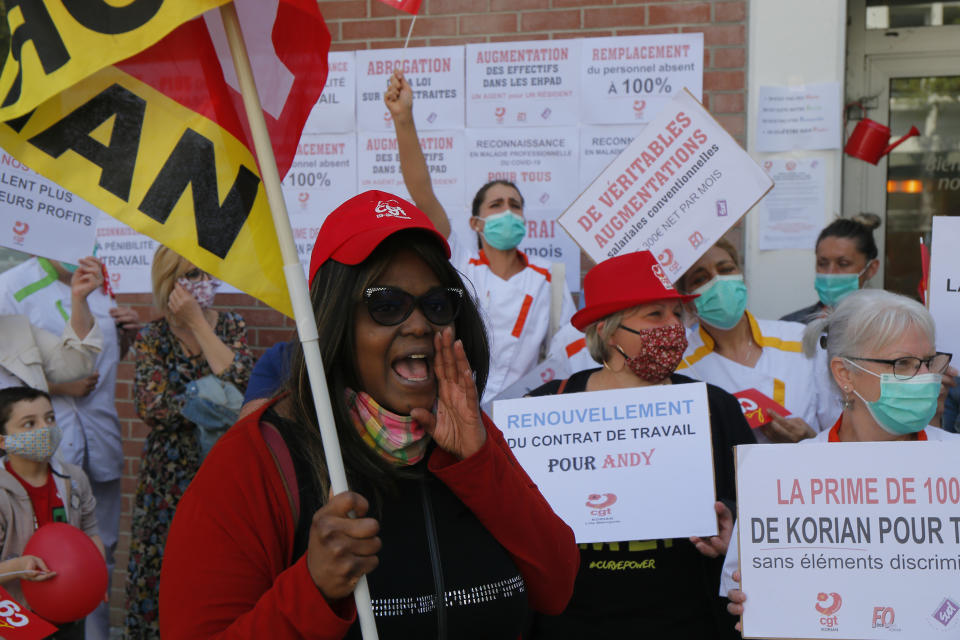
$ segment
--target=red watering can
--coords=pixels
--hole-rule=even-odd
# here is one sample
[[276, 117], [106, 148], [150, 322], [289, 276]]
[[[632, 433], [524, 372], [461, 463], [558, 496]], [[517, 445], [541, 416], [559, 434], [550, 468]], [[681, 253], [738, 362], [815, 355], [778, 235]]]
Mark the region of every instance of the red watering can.
[[875, 165], [879, 162], [880, 158], [887, 154], [893, 149], [907, 139], [920, 134], [919, 130], [913, 125], [908, 133], [891, 144], [888, 144], [891, 136], [890, 128], [868, 118], [863, 118], [857, 124], [844, 149], [847, 154]]

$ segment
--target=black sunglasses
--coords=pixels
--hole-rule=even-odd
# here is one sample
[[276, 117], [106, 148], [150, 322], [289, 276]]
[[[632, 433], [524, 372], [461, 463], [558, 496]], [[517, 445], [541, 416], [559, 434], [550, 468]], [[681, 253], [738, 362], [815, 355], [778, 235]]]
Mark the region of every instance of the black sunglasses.
[[448, 325], [458, 316], [464, 295], [463, 289], [455, 287], [436, 287], [417, 297], [401, 289], [393, 287], [370, 287], [363, 291], [363, 300], [372, 319], [381, 325], [390, 326], [399, 324], [408, 318], [415, 307], [419, 307], [428, 321], [435, 325]]

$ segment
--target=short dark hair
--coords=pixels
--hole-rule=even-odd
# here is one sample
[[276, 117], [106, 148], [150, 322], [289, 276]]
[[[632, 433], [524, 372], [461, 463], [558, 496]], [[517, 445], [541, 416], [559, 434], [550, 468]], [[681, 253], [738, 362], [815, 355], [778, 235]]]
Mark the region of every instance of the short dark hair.
[[[444, 286], [460, 287], [467, 291], [459, 314], [454, 322], [456, 337], [461, 340], [468, 360], [475, 373], [478, 396], [482, 396], [489, 370], [489, 345], [480, 312], [457, 270], [451, 265], [442, 246], [434, 235], [421, 230], [412, 229], [398, 232], [388, 237], [359, 265], [346, 265], [330, 259], [320, 267], [313, 281], [310, 292], [319, 335], [319, 344], [335, 421], [348, 478], [351, 488], [368, 488], [375, 494], [366, 496], [376, 506], [378, 495], [391, 490], [402, 471], [386, 462], [362, 440], [350, 417], [345, 399], [347, 387], [361, 391], [354, 351], [356, 314], [361, 302], [363, 290], [373, 284], [400, 251], [411, 251], [424, 261]], [[316, 473], [320, 489], [318, 494], [324, 501], [329, 491], [329, 483], [312, 394], [302, 347], [297, 342], [293, 349], [291, 369], [284, 388], [291, 393], [289, 418], [300, 427], [292, 436]]]
[[853, 240], [859, 253], [865, 256], [868, 262], [878, 257], [878, 250], [874, 237], [873, 230], [880, 226], [880, 219], [877, 215], [869, 213], [862, 213], [850, 218], [838, 218], [824, 228], [819, 235], [815, 246], [819, 246], [820, 242], [827, 237], [847, 238]]
[[45, 391], [26, 386], [17, 386], [0, 389], [0, 434], [6, 435], [6, 426], [12, 412], [14, 405], [23, 401], [30, 401], [42, 397], [50, 401], [50, 395]]
[[479, 214], [480, 208], [485, 198], [487, 191], [493, 186], [498, 185], [502, 185], [513, 188], [520, 194], [521, 205], [525, 204], [522, 194], [517, 186], [513, 182], [506, 180], [499, 179], [497, 180], [491, 181], [482, 186], [475, 194], [472, 204], [472, 216], [478, 216]]

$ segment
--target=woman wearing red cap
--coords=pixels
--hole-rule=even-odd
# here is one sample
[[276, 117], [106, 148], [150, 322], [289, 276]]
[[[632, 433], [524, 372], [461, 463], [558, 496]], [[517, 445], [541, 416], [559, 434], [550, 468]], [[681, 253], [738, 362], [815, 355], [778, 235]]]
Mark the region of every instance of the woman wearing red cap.
[[[735, 499], [732, 445], [756, 442], [735, 398], [718, 388], [707, 384], [717, 498], [720, 534], [713, 538], [634, 541], [581, 545], [581, 561], [573, 596], [566, 610], [559, 616], [536, 616], [530, 636], [537, 639], [650, 637], [655, 638], [715, 638], [736, 637], [721, 599], [717, 596], [722, 558], [732, 525], [730, 511]], [[531, 392], [531, 396], [697, 382], [674, 372], [686, 347], [682, 302], [692, 299], [675, 290], [650, 252], [643, 251], [611, 258], [590, 269], [584, 280], [585, 307], [572, 316], [572, 324], [585, 332], [589, 352], [603, 367], [579, 372], [564, 381], [553, 381]]]
[[449, 259], [449, 247], [424, 214], [402, 198], [372, 190], [347, 201], [328, 216], [319, 233], [310, 265], [311, 294], [335, 420], [351, 491], [332, 496], [302, 351], [298, 345], [285, 391], [235, 425], [216, 444], [179, 505], [167, 544], [161, 586], [161, 629], [165, 638], [359, 638], [352, 593], [360, 577], [367, 574], [380, 638], [518, 638], [529, 610], [557, 614], [570, 598], [578, 557], [571, 530], [556, 516], [514, 458], [498, 429], [479, 410], [477, 401], [487, 379], [487, 341], [480, 315]]
[[[568, 357], [573, 371], [591, 362], [582, 347], [582, 337], [567, 322], [575, 310], [571, 296], [563, 282], [553, 282], [549, 269], [531, 262], [518, 248], [525, 235], [524, 200], [514, 182], [500, 179], [485, 183], [474, 196], [469, 224], [477, 236], [476, 248], [458, 240], [445, 210], [434, 193], [428, 166], [421, 149], [413, 116], [413, 91], [401, 71], [395, 71], [383, 99], [393, 118], [404, 181], [412, 199], [449, 241], [452, 251], [451, 263], [463, 274], [481, 306], [491, 342], [490, 374], [483, 402], [491, 400], [535, 367], [543, 356]], [[552, 289], [557, 289], [557, 303], [551, 308]], [[558, 330], [550, 335], [551, 315]]]

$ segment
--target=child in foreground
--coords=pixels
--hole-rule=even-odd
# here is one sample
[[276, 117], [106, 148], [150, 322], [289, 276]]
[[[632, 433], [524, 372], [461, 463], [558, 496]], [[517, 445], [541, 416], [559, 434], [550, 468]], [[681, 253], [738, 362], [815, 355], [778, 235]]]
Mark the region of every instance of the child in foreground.
[[[11, 387], [0, 390], [0, 448], [6, 452], [0, 461], [0, 542], [0, 583], [22, 605], [27, 606], [20, 587], [20, 580], [40, 581], [49, 579], [57, 574], [48, 570], [43, 558], [21, 554], [29, 539], [39, 527], [52, 522], [66, 522], [84, 531], [94, 542], [103, 555], [104, 549], [97, 532], [94, 500], [89, 480], [79, 467], [52, 459], [62, 436], [55, 419], [49, 396], [46, 392], [28, 387]], [[52, 639], [83, 639], [83, 620], [62, 625]]]

